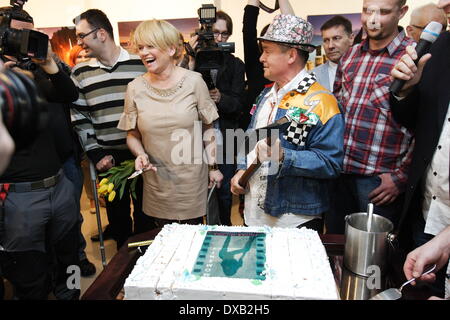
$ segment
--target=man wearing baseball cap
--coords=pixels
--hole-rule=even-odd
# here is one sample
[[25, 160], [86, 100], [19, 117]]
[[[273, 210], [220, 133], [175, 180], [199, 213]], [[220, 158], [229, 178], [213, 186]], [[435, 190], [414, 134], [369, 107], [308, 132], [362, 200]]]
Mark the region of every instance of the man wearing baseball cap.
[[[272, 145], [268, 144], [266, 139], [259, 141], [253, 150], [246, 156], [239, 156], [237, 173], [232, 180], [232, 193], [237, 194], [245, 194], [245, 224], [251, 226], [290, 227], [306, 227], [322, 232], [323, 227], [322, 216], [329, 208], [329, 199], [328, 186], [330, 180], [337, 177], [342, 168], [343, 154], [343, 138], [344, 122], [336, 100], [333, 95], [317, 82], [314, 74], [308, 74], [305, 68], [309, 55], [315, 48], [311, 43], [313, 32], [312, 25], [299, 17], [281, 14], [276, 17], [263, 37], [259, 39], [262, 50], [260, 60], [263, 64], [265, 77], [275, 83], [264, 89], [257, 99], [253, 109], [249, 130], [264, 127], [284, 117], [289, 118], [290, 126], [286, 132], [278, 132], [276, 138], [272, 137]], [[240, 185], [239, 180], [250, 164], [255, 163], [257, 158], [262, 164], [250, 179], [247, 188]]]

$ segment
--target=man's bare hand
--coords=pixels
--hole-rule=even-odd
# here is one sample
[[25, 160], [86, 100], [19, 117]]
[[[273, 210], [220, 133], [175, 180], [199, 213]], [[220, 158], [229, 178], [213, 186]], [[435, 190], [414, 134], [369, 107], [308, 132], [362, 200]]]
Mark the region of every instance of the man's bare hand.
[[49, 40], [48, 47], [48, 48], [46, 60], [42, 61], [34, 61], [39, 64], [40, 64], [44, 71], [48, 74], [55, 74], [59, 72], [59, 69], [53, 57], [54, 55], [51, 45], [51, 44]]
[[392, 203], [398, 196], [400, 192], [398, 188], [393, 181], [390, 173], [380, 174], [381, 184], [369, 194], [369, 199], [373, 204], [378, 206], [385, 205]]
[[283, 155], [283, 149], [282, 149], [280, 140], [277, 138], [275, 142], [271, 145], [267, 145], [267, 139], [262, 140], [257, 143], [256, 148], [257, 157], [261, 163], [271, 160], [272, 161], [280, 161]]
[[112, 155], [108, 155], [104, 157], [96, 164], [96, 169], [100, 172], [104, 172], [108, 170], [114, 166], [116, 164]]
[[216, 104], [220, 102], [221, 98], [221, 94], [219, 90], [216, 87], [215, 89], [209, 90], [210, 96], [211, 98]]
[[450, 225], [428, 242], [409, 253], [404, 264], [403, 269], [406, 279], [417, 278], [422, 281], [426, 281], [431, 282], [435, 281], [436, 277], [434, 273], [423, 275], [422, 274], [428, 265], [436, 264], [436, 268], [435, 272], [439, 270], [448, 262], [450, 254]]
[[407, 81], [399, 93], [400, 98], [406, 96], [412, 88], [414, 86], [420, 81], [424, 67], [427, 61], [431, 58], [431, 54], [427, 54], [422, 57], [419, 61], [417, 67], [414, 62], [418, 57], [414, 46], [408, 46], [406, 49], [406, 54], [403, 55], [398, 63], [394, 67], [391, 72], [392, 79], [399, 79]]
[[231, 186], [231, 192], [235, 195], [242, 195], [246, 193], [246, 191], [239, 183], [240, 178], [241, 178], [245, 171], [246, 170], [239, 170], [232, 179], [230, 184]]
[[195, 35], [191, 37], [189, 41], [189, 44], [194, 51], [195, 51], [198, 45], [198, 35]]

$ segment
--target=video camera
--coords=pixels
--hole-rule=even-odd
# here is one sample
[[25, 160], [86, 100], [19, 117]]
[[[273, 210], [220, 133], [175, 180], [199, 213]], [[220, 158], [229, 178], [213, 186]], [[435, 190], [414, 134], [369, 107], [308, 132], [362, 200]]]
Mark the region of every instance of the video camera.
[[31, 144], [39, 131], [43, 128], [47, 121], [46, 102], [38, 90], [33, 80], [20, 72], [16, 72], [10, 69], [5, 69], [0, 71], [0, 112], [2, 115], [3, 122], [16, 145], [16, 149], [19, 150]]
[[203, 4], [201, 8], [198, 9], [199, 19], [202, 28], [196, 30], [195, 34], [198, 35], [198, 45], [195, 54], [195, 62], [196, 60], [195, 71], [196, 71], [202, 74], [203, 78], [207, 85], [209, 90], [216, 88], [213, 80], [212, 80], [210, 71], [214, 69], [218, 69], [223, 65], [224, 59], [224, 53], [234, 53], [235, 49], [235, 44], [231, 42], [221, 43], [217, 44], [214, 39], [213, 25], [216, 21], [216, 7], [212, 4]]
[[44, 60], [47, 58], [48, 43], [49, 38], [46, 34], [36, 31], [28, 29], [23, 29], [23, 30], [11, 28], [11, 20], [16, 20], [33, 23], [32, 18], [24, 14], [22, 9], [24, 4], [27, 0], [10, 0], [11, 8], [0, 13], [0, 55], [7, 55], [16, 57], [18, 67], [25, 70], [35, 70], [37, 66], [31, 59]]

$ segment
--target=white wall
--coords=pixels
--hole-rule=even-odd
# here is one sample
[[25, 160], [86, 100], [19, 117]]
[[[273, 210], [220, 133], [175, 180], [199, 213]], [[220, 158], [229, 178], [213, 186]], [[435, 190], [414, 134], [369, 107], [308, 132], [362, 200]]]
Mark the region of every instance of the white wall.
[[[208, 0], [109, 0], [28, 0], [24, 8], [34, 19], [35, 27], [39, 28], [44, 27], [73, 26], [72, 20], [79, 14], [91, 8], [99, 9], [105, 12], [110, 20], [114, 29], [115, 38], [119, 40], [117, 23], [121, 21], [135, 21], [151, 19], [190, 18], [197, 17], [197, 9], [204, 3], [211, 3], [214, 1]], [[4, 6], [9, 5], [10, 0], [0, 0], [0, 6]]]
[[[230, 40], [236, 42], [236, 55], [243, 58], [242, 39], [242, 22], [243, 10], [248, 1], [245, 0], [29, 0], [25, 5], [25, 9], [34, 17], [36, 27], [72, 26], [72, 18], [90, 8], [98, 8], [105, 12], [110, 19], [114, 29], [117, 40], [118, 38], [117, 22], [122, 21], [131, 21], [155, 18], [164, 19], [197, 17], [197, 9], [204, 3], [213, 3], [232, 17], [235, 27], [234, 33]], [[296, 14], [304, 18], [308, 15], [348, 13], [356, 13], [361, 12], [362, 0], [290, 0]], [[261, 30], [263, 26], [269, 23], [275, 14], [270, 15], [262, 11], [258, 23], [258, 29]], [[407, 0], [411, 9], [430, 2], [437, 2], [437, 0]], [[410, 9], [401, 24], [405, 26], [409, 20]], [[262, 0], [266, 5], [273, 6], [274, 0]], [[0, 6], [9, 5], [9, 0], [0, 0]]]
[[[24, 7], [25, 10], [33, 17], [36, 27], [46, 27], [69, 26], [73, 26], [72, 20], [76, 15], [84, 11], [86, 6], [87, 1], [83, 0], [28, 0]], [[0, 0], [0, 6], [7, 6], [11, 2], [8, 0]]]
[[164, 19], [187, 18], [192, 18], [197, 17], [197, 9], [206, 1], [211, 2], [207, 0], [119, 0], [85, 0], [86, 4], [86, 10], [90, 8], [96, 8], [105, 12], [113, 25], [115, 32], [115, 38], [119, 39], [117, 27], [117, 23], [121, 21], [136, 21], [152, 19]]

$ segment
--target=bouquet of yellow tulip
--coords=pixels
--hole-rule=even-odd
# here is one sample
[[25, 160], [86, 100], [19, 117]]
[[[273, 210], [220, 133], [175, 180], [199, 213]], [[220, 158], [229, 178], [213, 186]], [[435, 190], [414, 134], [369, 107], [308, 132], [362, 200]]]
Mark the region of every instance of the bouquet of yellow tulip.
[[[135, 160], [126, 160], [118, 166], [113, 167], [107, 171], [103, 173], [99, 174], [99, 177], [104, 177], [100, 182], [97, 190], [99, 195], [107, 198], [109, 202], [113, 201], [118, 191], [120, 199], [122, 199], [127, 181], [128, 177], [135, 171]], [[137, 181], [135, 177], [130, 184], [130, 190], [132, 195], [136, 200], [136, 195], [135, 188]]]

